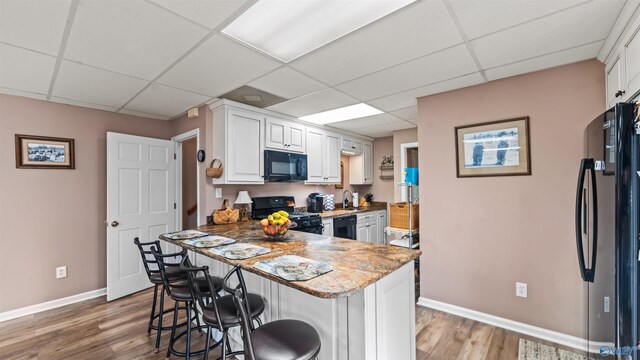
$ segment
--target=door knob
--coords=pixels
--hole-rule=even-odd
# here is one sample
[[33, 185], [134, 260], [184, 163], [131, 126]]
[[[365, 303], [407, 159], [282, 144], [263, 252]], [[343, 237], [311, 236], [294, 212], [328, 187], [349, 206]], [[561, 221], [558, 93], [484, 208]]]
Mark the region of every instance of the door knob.
[[119, 222], [117, 221], [112, 221], [110, 225], [113, 227], [117, 227], [119, 224]]

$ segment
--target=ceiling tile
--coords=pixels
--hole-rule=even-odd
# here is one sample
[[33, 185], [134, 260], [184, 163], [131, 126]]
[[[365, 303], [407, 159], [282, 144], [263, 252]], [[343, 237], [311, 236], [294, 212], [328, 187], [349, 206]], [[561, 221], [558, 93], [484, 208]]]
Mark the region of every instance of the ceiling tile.
[[334, 89], [330, 88], [314, 93], [310, 94], [287, 101], [271, 106], [268, 109], [286, 114], [295, 117], [299, 117], [351, 105], [358, 103], [359, 101], [340, 92]]
[[415, 4], [349, 35], [335, 41], [289, 64], [294, 68], [330, 85], [334, 85], [420, 57], [462, 42], [460, 35], [441, 1], [426, 1]]
[[522, 1], [504, 0], [482, 1], [456, 0], [449, 0], [456, 16], [468, 38], [472, 39], [519, 24], [583, 3], [590, 0], [532, 0]]
[[411, 106], [413, 107], [409, 107], [391, 112], [391, 114], [399, 118], [406, 120], [415, 120], [417, 117], [417, 106]]
[[224, 36], [214, 35], [178, 63], [159, 79], [160, 83], [211, 96], [218, 96], [243, 85], [250, 81], [275, 69], [281, 64]]
[[360, 128], [383, 125], [389, 123], [393, 122], [397, 122], [400, 120], [398, 118], [390, 114], [386, 113], [375, 115], [350, 120], [327, 124], [329, 126], [340, 129], [347, 130], [352, 130]]
[[397, 110], [417, 105], [417, 98], [443, 92], [475, 85], [482, 83], [484, 80], [480, 73], [471, 74], [433, 84], [421, 87], [400, 93], [369, 101], [367, 103], [382, 110], [389, 111]]
[[101, 104], [91, 103], [70, 99], [52, 96], [49, 101], [65, 104], [77, 106], [81, 107], [97, 109], [102, 110], [115, 112], [118, 108], [117, 107], [107, 106]]
[[484, 69], [495, 67], [555, 52], [601, 40], [606, 38], [625, 0], [616, 0], [604, 1], [600, 0], [591, 2], [514, 28], [472, 41], [472, 46], [480, 63]]
[[354, 97], [365, 101], [382, 97], [407, 90], [468, 74], [479, 71], [467, 49], [463, 44], [450, 49], [431, 55], [373, 74], [337, 86], [337, 88]]
[[490, 81], [511, 76], [527, 73], [570, 63], [594, 58], [602, 46], [604, 41], [594, 43], [562, 51], [539, 57], [491, 69], [486, 70], [485, 74]]
[[91, 103], [105, 105], [118, 108], [125, 104], [133, 96], [149, 83], [147, 81], [84, 65], [64, 60], [62, 60], [52, 94], [54, 96]]
[[170, 116], [164, 116], [153, 114], [142, 112], [125, 109], [121, 109], [117, 112], [120, 113], [130, 115], [147, 118], [163, 120], [168, 120], [172, 117]]
[[228, 0], [183, 0], [179, 1], [173, 0], [150, 0], [163, 7], [210, 29], [214, 29], [224, 21], [248, 1]]
[[205, 29], [149, 3], [141, 1], [90, 1], [84, 0], [79, 3], [64, 56], [65, 58], [109, 70], [149, 80], [156, 77], [183, 54], [190, 49], [208, 33]]
[[29, 0], [1, 0], [0, 5], [0, 41], [53, 55], [57, 55], [65, 28], [71, 2], [70, 0], [47, 1]]
[[396, 122], [389, 122], [383, 125], [369, 127], [365, 127], [351, 130], [352, 132], [363, 135], [368, 136], [375, 138], [383, 137], [392, 135], [394, 131], [402, 130], [404, 129], [415, 128], [416, 126], [409, 123], [405, 121], [398, 121]]
[[289, 99], [297, 97], [317, 91], [327, 87], [321, 83], [287, 67], [283, 67], [249, 83], [249, 85], [255, 88], [272, 93], [281, 97]]
[[0, 94], [12, 95], [42, 100], [46, 100], [47, 96], [46, 94], [35, 93], [8, 88], [2, 87], [0, 85]]
[[43, 94], [47, 94], [55, 66], [56, 58], [52, 56], [42, 54], [8, 45], [0, 44], [0, 86], [13, 89]]
[[209, 97], [158, 84], [152, 84], [144, 90], [126, 106], [126, 109], [153, 114], [173, 117], [182, 113], [193, 107], [202, 104], [211, 98]]

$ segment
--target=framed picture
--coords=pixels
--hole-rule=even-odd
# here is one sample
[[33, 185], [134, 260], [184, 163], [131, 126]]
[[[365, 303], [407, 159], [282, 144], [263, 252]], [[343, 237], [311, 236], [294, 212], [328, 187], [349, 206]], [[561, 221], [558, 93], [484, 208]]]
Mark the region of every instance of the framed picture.
[[455, 129], [457, 177], [507, 176], [524, 175], [531, 175], [531, 165], [529, 131], [529, 117], [524, 117], [456, 127]]
[[75, 169], [74, 154], [74, 139], [50, 137], [26, 135], [15, 134], [16, 158], [16, 168], [49, 169]]

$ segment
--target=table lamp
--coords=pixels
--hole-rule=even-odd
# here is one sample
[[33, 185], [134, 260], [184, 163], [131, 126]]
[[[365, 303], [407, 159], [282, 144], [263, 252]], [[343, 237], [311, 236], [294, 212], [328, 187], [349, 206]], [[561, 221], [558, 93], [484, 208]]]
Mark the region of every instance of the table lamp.
[[253, 203], [248, 193], [248, 191], [239, 191], [237, 199], [235, 200], [235, 204], [240, 205], [241, 205], [240, 212], [240, 220], [241, 222], [245, 222], [249, 220], [248, 211], [248, 204], [249, 204]]

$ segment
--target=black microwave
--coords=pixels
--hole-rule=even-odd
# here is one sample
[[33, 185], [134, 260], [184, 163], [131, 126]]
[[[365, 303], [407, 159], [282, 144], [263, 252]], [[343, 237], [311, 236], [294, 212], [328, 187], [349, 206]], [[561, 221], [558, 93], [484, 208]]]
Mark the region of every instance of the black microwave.
[[307, 170], [307, 155], [294, 153], [269, 150], [264, 150], [264, 177], [265, 181], [276, 182], [285, 182], [304, 181], [308, 179]]

